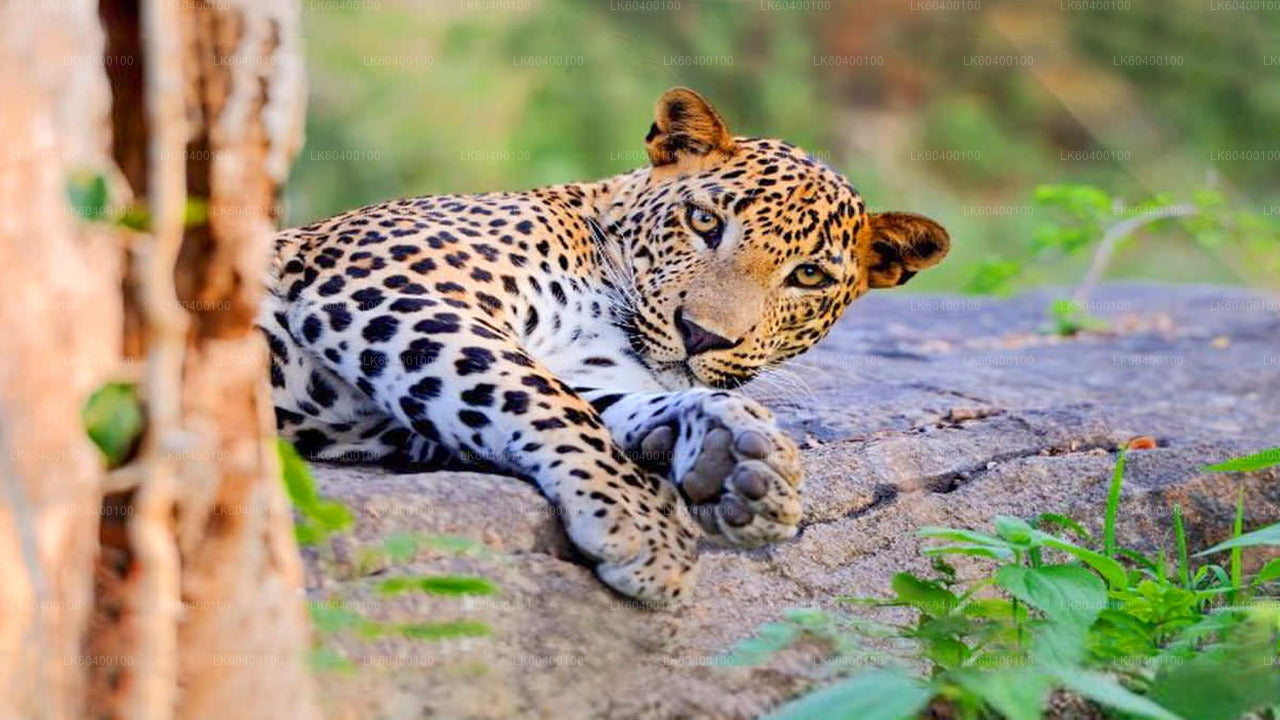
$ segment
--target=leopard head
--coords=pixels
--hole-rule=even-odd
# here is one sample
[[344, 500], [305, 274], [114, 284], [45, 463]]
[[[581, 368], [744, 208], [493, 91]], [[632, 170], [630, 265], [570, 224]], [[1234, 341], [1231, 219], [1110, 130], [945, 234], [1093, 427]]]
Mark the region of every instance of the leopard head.
[[919, 271], [938, 263], [949, 250], [949, 235], [938, 223], [919, 215], [898, 212], [868, 213], [861, 197], [845, 178], [801, 149], [780, 140], [731, 136], [720, 116], [702, 96], [686, 88], [674, 88], [661, 96], [645, 142], [651, 166], [621, 178], [608, 219], [608, 234], [618, 240], [631, 300], [626, 324], [637, 352], [665, 385], [733, 387], [753, 378], [763, 369], [801, 353], [823, 338], [850, 303], [871, 289], [903, 285]]

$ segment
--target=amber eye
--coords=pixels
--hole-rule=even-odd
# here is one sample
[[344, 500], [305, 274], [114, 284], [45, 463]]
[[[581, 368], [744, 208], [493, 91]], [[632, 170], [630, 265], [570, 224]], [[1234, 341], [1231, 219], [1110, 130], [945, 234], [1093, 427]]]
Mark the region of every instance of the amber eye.
[[690, 227], [697, 233], [713, 248], [718, 245], [722, 231], [723, 223], [718, 216], [702, 207], [694, 205], [690, 205], [688, 210], [687, 217]]
[[788, 277], [787, 281], [790, 285], [806, 289], [814, 289], [824, 287], [834, 282], [833, 278], [814, 263], [805, 263], [796, 267]]

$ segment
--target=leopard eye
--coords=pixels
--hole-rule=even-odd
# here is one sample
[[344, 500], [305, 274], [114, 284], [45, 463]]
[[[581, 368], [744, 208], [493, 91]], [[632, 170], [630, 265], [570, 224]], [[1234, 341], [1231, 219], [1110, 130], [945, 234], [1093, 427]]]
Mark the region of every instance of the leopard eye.
[[825, 287], [833, 283], [834, 279], [816, 264], [812, 263], [805, 263], [796, 267], [787, 278], [787, 283], [792, 286], [807, 289], [815, 289]]
[[688, 225], [713, 248], [718, 245], [723, 227], [723, 222], [719, 217], [710, 211], [696, 205], [690, 205], [687, 214]]

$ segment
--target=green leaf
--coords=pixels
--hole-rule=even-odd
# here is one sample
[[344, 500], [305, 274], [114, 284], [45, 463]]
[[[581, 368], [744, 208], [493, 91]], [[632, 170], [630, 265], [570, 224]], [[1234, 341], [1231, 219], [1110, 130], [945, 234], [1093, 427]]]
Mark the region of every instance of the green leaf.
[[383, 540], [383, 549], [391, 563], [406, 563], [412, 561], [416, 555], [419, 543], [417, 537], [408, 533], [395, 533]]
[[782, 615], [785, 620], [806, 629], [817, 629], [826, 627], [831, 624], [831, 614], [825, 611], [817, 608], [790, 608], [783, 611]]
[[924, 538], [962, 543], [968, 543], [1006, 548], [1009, 546], [999, 537], [972, 530], [932, 526], [925, 526], [917, 529], [917, 535]]
[[[1234, 600], [1243, 588], [1242, 571], [1242, 557], [1243, 547], [1237, 544], [1230, 549], [1230, 566], [1231, 586], [1234, 592], [1233, 598]], [[1236, 510], [1233, 525], [1233, 540], [1237, 540], [1241, 537], [1243, 532], [1244, 500], [1243, 486], [1238, 491], [1237, 497]]]
[[1157, 561], [1152, 559], [1137, 551], [1125, 548], [1118, 548], [1117, 555], [1122, 558], [1126, 559], [1133, 563], [1140, 569], [1146, 570], [1153, 574], [1159, 574], [1161, 569]]
[[354, 519], [349, 509], [338, 501], [323, 499], [308, 508], [302, 508], [305, 514], [323, 530], [329, 533], [337, 532], [345, 529], [353, 523]]
[[189, 197], [184, 206], [184, 227], [192, 227], [208, 223], [209, 213], [209, 204], [207, 199]]
[[800, 629], [792, 624], [775, 622], [762, 624], [757, 630], [755, 636], [737, 642], [725, 659], [725, 664], [737, 666], [751, 666], [763, 664], [769, 657], [792, 644], [801, 634]]
[[985, 557], [1000, 560], [1012, 560], [1015, 556], [1013, 551], [1007, 548], [984, 545], [969, 545], [951, 544], [922, 549], [922, 554], [931, 557], [949, 554], [955, 554]]
[[1226, 204], [1226, 198], [1221, 191], [1208, 188], [1202, 188], [1192, 192], [1191, 196], [1192, 200], [1202, 211], [1220, 207]]
[[1101, 673], [1066, 669], [1055, 669], [1053, 674], [1065, 688], [1107, 707], [1141, 717], [1157, 720], [1183, 720], [1179, 717], [1147, 698], [1129, 691], [1112, 678]]
[[1239, 457], [1203, 467], [1201, 471], [1212, 472], [1251, 472], [1269, 468], [1280, 464], [1280, 447], [1275, 447], [1251, 455]]
[[1020, 518], [1004, 515], [997, 515], [993, 520], [993, 524], [1000, 538], [1008, 542], [1022, 547], [1026, 547], [1034, 544], [1034, 530], [1029, 524]]
[[1011, 559], [1015, 556], [1013, 547], [1008, 543], [999, 537], [972, 530], [931, 526], [926, 526], [917, 530], [917, 535], [924, 538], [955, 543], [923, 549], [923, 553], [931, 556], [941, 554], [961, 554], [985, 556], [1001, 559]]
[[103, 175], [87, 172], [77, 172], [72, 175], [67, 184], [66, 191], [69, 204], [73, 212], [80, 218], [91, 221], [96, 221], [105, 219], [108, 213], [108, 191], [106, 179]]
[[1094, 219], [1111, 214], [1111, 196], [1099, 188], [1087, 185], [1044, 185], [1037, 187], [1033, 193], [1033, 200], [1036, 204], [1049, 208], [1056, 208], [1077, 219]]
[[998, 620], [1002, 621], [1011, 618], [1015, 622], [1021, 623], [1027, 619], [1027, 610], [1025, 604], [1019, 604], [1015, 607], [1014, 603], [1003, 597], [992, 597], [988, 598], [975, 598], [963, 607], [963, 614], [974, 619]]
[[473, 539], [449, 535], [430, 535], [425, 538], [426, 545], [441, 551], [458, 554], [475, 553], [484, 553], [487, 549], [483, 544]]
[[1193, 587], [1201, 587], [1205, 578], [1212, 576], [1212, 580], [1216, 586], [1221, 587], [1229, 588], [1230, 582], [1226, 572], [1221, 566], [1214, 564], [1209, 564], [1198, 568], [1193, 579]]
[[321, 633], [332, 633], [358, 627], [364, 622], [364, 617], [337, 602], [330, 602], [314, 601], [309, 604], [310, 617], [313, 628]]
[[411, 639], [428, 640], [439, 640], [472, 637], [482, 637], [491, 634], [492, 630], [487, 624], [476, 621], [457, 621], [444, 623], [409, 623], [392, 626], [394, 634]]
[[313, 545], [322, 541], [330, 535], [348, 528], [354, 521], [354, 517], [346, 506], [339, 502], [320, 498], [315, 487], [315, 482], [308, 466], [291, 445], [282, 439], [277, 439], [277, 451], [281, 462], [282, 478], [291, 501], [298, 512], [299, 518], [295, 526], [295, 535], [300, 545]]
[[1099, 617], [1098, 621], [1091, 627], [1088, 640], [1090, 648], [1099, 659], [1107, 661], [1119, 658], [1145, 657], [1155, 652], [1157, 648], [1154, 637], [1158, 631], [1155, 626], [1123, 610], [1108, 607]]
[[1280, 556], [1271, 560], [1265, 565], [1261, 569], [1253, 579], [1251, 584], [1255, 586], [1275, 580], [1280, 579]]
[[1123, 566], [1113, 559], [1096, 552], [1050, 535], [1045, 534], [1040, 539], [1044, 545], [1070, 554], [1091, 567], [1101, 575], [1111, 588], [1122, 588], [1128, 585], [1128, 575]]
[[1068, 516], [1056, 513], [1042, 513], [1035, 518], [1031, 524], [1037, 529], [1048, 532], [1051, 528], [1061, 528], [1069, 530], [1082, 540], [1088, 541], [1092, 539], [1091, 533], [1081, 524]]
[[376, 586], [380, 594], [389, 595], [412, 591], [417, 591], [439, 595], [463, 596], [490, 595], [497, 593], [497, 587], [486, 578], [472, 576], [441, 575], [437, 576], [415, 576], [395, 577], [384, 580]]
[[295, 524], [294, 528], [295, 534], [295, 541], [300, 546], [313, 546], [319, 543], [323, 539], [324, 535], [319, 529], [309, 522], [303, 521]]
[[855, 675], [835, 685], [813, 693], [785, 705], [769, 717], [773, 720], [832, 720], [837, 718], [852, 720], [911, 720], [927, 705], [933, 693], [929, 686], [919, 681], [903, 670], [875, 668]]
[[340, 672], [345, 673], [354, 669], [354, 665], [346, 658], [339, 654], [336, 650], [326, 647], [316, 647], [311, 650], [308, 659], [309, 666], [313, 672]]
[[958, 603], [958, 598], [939, 583], [922, 579], [908, 572], [894, 574], [891, 583], [891, 589], [895, 592], [898, 602], [915, 608], [928, 617], [937, 617], [948, 614]]
[[1280, 546], [1280, 522], [1272, 525], [1238, 536], [1196, 554], [1196, 556], [1202, 556], [1236, 548], [1250, 547], [1263, 545]]
[[1260, 622], [1237, 626], [1225, 642], [1204, 648], [1185, 661], [1165, 663], [1152, 684], [1150, 694], [1152, 699], [1189, 720], [1205, 720], [1234, 719], [1280, 701], [1280, 672], [1276, 671], [1274, 624], [1273, 618], [1270, 623]]
[[114, 217], [114, 222], [118, 225], [139, 232], [149, 232], [151, 228], [151, 220], [149, 211], [145, 206], [137, 205], [129, 205], [120, 210]]
[[297, 507], [313, 507], [318, 500], [314, 480], [305, 462], [290, 443], [284, 440], [277, 438], [277, 451], [281, 462], [282, 474], [290, 500]]
[[1115, 558], [1117, 548], [1116, 531], [1118, 508], [1123, 481], [1127, 454], [1127, 448], [1121, 448], [1118, 455], [1109, 490], [1105, 512], [1104, 533], [1104, 546], [1105, 556], [1109, 558]]
[[[116, 224], [139, 232], [151, 232], [152, 220], [149, 209], [145, 206], [134, 204], [124, 208], [113, 217]], [[209, 216], [209, 205], [207, 200], [202, 198], [188, 198], [185, 203], [183, 221], [184, 227], [192, 227], [207, 224]]]
[[416, 579], [411, 577], [395, 577], [381, 581], [376, 587], [376, 591], [383, 595], [391, 595], [403, 593], [416, 588]]
[[1107, 600], [1106, 586], [1094, 573], [1079, 565], [1053, 565], [1034, 568], [1017, 565], [1007, 565], [997, 569], [996, 582], [1014, 597], [1041, 612], [1048, 618], [1048, 622], [1035, 624], [1030, 644], [1031, 656], [1043, 663], [1057, 665], [1073, 665], [1083, 658], [1087, 644], [1088, 630], [1106, 606]]
[[997, 584], [1012, 595], [1044, 613], [1049, 618], [1065, 622], [1077, 628], [1084, 629], [1091, 625], [1107, 604], [1106, 586], [1094, 573], [1079, 565], [1063, 564], [1032, 568], [1016, 565], [1007, 565], [999, 568], [996, 574]]
[[420, 589], [426, 593], [442, 595], [491, 595], [497, 593], [497, 588], [492, 582], [485, 578], [464, 576], [433, 576], [422, 579], [419, 585]]
[[1041, 665], [1051, 667], [1073, 667], [1078, 665], [1085, 659], [1090, 639], [1090, 629], [1072, 623], [1052, 619], [1048, 621], [1032, 624], [1028, 655]]
[[1081, 304], [1069, 299], [1059, 299], [1054, 301], [1050, 308], [1050, 316], [1053, 321], [1052, 330], [1054, 334], [1062, 336], [1072, 336], [1081, 332], [1103, 330], [1107, 328], [1107, 323], [1100, 318], [1086, 311]]
[[82, 409], [82, 421], [90, 438], [102, 453], [109, 469], [119, 467], [132, 455], [143, 432], [145, 421], [140, 399], [134, 386], [126, 383], [108, 383], [100, 388], [89, 397]]
[[[1250, 617], [1248, 613], [1241, 613], [1237, 607], [1221, 607], [1201, 616], [1194, 622], [1182, 628], [1174, 641], [1168, 644], [1157, 658], [1156, 666], [1184, 663], [1191, 657], [1204, 649], [1212, 647], [1215, 638], [1223, 638], [1233, 633]], [[1172, 670], [1166, 667], [1161, 671], [1161, 676]]]
[[1039, 720], [1051, 685], [1049, 678], [1041, 673], [1027, 668], [1014, 668], [1005, 670], [982, 672], [960, 672], [954, 674], [953, 679], [957, 684], [980, 699], [1008, 720]]
[[970, 648], [962, 642], [952, 637], [940, 636], [927, 639], [924, 652], [924, 656], [934, 663], [936, 668], [951, 669], [961, 667], [970, 656]]
[[930, 567], [936, 573], [945, 586], [949, 586], [956, 581], [956, 568], [940, 557], [931, 558]]
[[1175, 503], [1173, 507], [1173, 513], [1176, 549], [1178, 564], [1178, 579], [1184, 588], [1191, 589], [1191, 574], [1187, 539], [1180, 504]]
[[362, 636], [371, 639], [385, 637], [401, 637], [410, 639], [434, 641], [448, 639], [485, 636], [491, 634], [492, 630], [487, 624], [475, 621], [463, 621], [432, 623], [393, 623], [365, 620], [359, 629]]
[[1018, 262], [1006, 259], [990, 259], [973, 264], [970, 279], [961, 287], [961, 292], [966, 294], [993, 295], [1005, 294], [1011, 290], [1014, 282], [1023, 271], [1023, 266]]

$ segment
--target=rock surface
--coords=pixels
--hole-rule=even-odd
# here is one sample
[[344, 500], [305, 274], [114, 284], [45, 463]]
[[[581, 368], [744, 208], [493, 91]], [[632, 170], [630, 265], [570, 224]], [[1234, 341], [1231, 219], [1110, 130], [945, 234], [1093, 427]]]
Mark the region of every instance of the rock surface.
[[[1121, 517], [1121, 543], [1149, 549], [1168, 541], [1172, 503], [1183, 506], [1193, 548], [1222, 540], [1229, 532], [1236, 493], [1243, 488], [1247, 529], [1280, 519], [1280, 472], [1226, 475], [1199, 471], [1208, 462], [1280, 445], [1280, 299], [1224, 288], [1117, 285], [1098, 292], [1091, 310], [1111, 323], [1110, 332], [1062, 338], [1040, 334], [1050, 294], [999, 300], [951, 296], [875, 295], [857, 302], [827, 340], [792, 365], [792, 372], [758, 382], [748, 390], [774, 408], [804, 449], [806, 519], [796, 540], [756, 551], [709, 549], [703, 553], [700, 582], [690, 604], [674, 611], [642, 610], [606, 590], [570, 553], [554, 511], [532, 487], [505, 477], [455, 473], [398, 475], [372, 468], [318, 467], [321, 492], [349, 504], [358, 516], [351, 545], [371, 544], [400, 531], [474, 538], [484, 549], [465, 553], [424, 548], [410, 561], [374, 568], [353, 558], [350, 546], [308, 561], [311, 598], [343, 600], [373, 618], [398, 621], [483, 621], [493, 629], [488, 637], [434, 642], [335, 635], [326, 641], [357, 666], [353, 673], [326, 675], [326, 693], [334, 717], [523, 718], [755, 718], [828, 676], [815, 649], [787, 652], [762, 667], [729, 667], [718, 661], [733, 645], [791, 607], [833, 607], [838, 594], [884, 594], [893, 572], [926, 569], [914, 531], [923, 524], [983, 528], [995, 514], [1067, 513], [1097, 531], [1118, 445], [1138, 436], [1152, 436], [1158, 447], [1130, 454]], [[479, 599], [377, 594], [375, 585], [389, 576], [433, 573], [474, 573], [494, 580], [501, 593]]]

